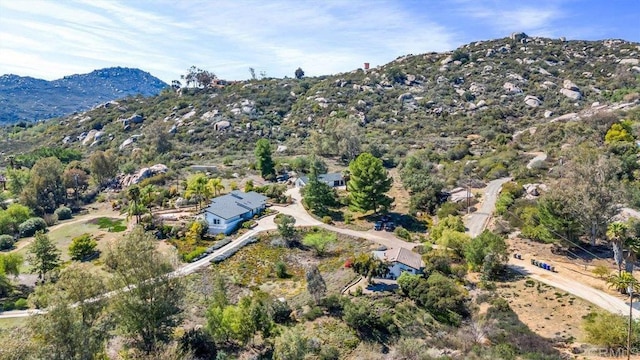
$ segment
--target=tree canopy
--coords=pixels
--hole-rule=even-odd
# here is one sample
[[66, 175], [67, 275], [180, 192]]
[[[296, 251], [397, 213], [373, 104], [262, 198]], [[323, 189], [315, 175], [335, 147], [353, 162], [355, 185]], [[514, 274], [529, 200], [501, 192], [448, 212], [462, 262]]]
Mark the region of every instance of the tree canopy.
[[347, 184], [347, 188], [349, 193], [350, 208], [355, 211], [366, 212], [372, 210], [376, 213], [382, 209], [388, 209], [393, 201], [393, 199], [385, 194], [390, 190], [393, 180], [387, 173], [381, 160], [366, 152], [361, 154], [349, 164], [350, 178]]

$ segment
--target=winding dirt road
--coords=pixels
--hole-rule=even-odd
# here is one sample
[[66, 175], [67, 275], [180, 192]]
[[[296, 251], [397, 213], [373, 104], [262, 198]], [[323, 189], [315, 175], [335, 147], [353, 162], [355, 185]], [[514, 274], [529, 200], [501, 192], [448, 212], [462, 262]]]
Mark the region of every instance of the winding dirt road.
[[[556, 267], [557, 272], [551, 272], [530, 264], [530, 259], [518, 260], [510, 257], [508, 265], [510, 269], [536, 280], [567, 292], [573, 295], [584, 299], [610, 312], [625, 315], [629, 313], [629, 303], [602, 291], [581, 283], [577, 282], [571, 278], [570, 270], [560, 267]], [[495, 204], [502, 185], [511, 178], [503, 178], [490, 182], [484, 190], [484, 200], [480, 210], [465, 218], [465, 224], [467, 228], [467, 233], [473, 237], [478, 235], [486, 228], [488, 221], [495, 210]], [[640, 302], [634, 303], [633, 318], [640, 318]], [[640, 216], [640, 212], [631, 211], [632, 214]]]
[[[366, 239], [375, 242], [388, 248], [399, 247], [412, 248], [418, 244], [409, 243], [396, 237], [391, 233], [376, 233], [372, 230], [366, 231], [358, 231], [349, 229], [345, 229], [325, 224], [312, 217], [304, 208], [301, 203], [302, 198], [300, 193], [299, 188], [288, 189], [287, 194], [292, 196], [294, 203], [286, 207], [274, 206], [271, 208], [281, 213], [293, 216], [296, 220], [296, 226], [300, 227], [313, 226], [321, 227], [335, 232]], [[170, 274], [170, 276], [185, 276], [210, 265], [212, 259], [219, 257], [227, 257], [230, 253], [234, 253], [244, 246], [248, 244], [250, 239], [255, 236], [264, 231], [274, 230], [278, 228], [274, 222], [275, 214], [261, 219], [257, 221], [257, 226], [211, 254], [197, 261], [183, 265]], [[36, 314], [41, 314], [44, 310], [17, 310], [0, 313], [0, 319], [27, 317]], [[108, 292], [99, 298], [107, 298], [112, 296], [123, 290]], [[89, 220], [88, 216], [76, 221]], [[69, 222], [61, 225], [71, 224]]]

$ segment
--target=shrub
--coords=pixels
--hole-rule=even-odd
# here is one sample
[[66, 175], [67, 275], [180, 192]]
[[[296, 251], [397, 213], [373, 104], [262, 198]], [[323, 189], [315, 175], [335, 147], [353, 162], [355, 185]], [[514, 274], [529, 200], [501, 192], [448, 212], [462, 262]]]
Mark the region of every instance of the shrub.
[[308, 312], [304, 313], [303, 317], [308, 321], [312, 321], [319, 317], [323, 315], [323, 311], [320, 307], [316, 306], [310, 308]]
[[64, 220], [71, 219], [72, 217], [72, 212], [70, 208], [64, 206], [55, 210], [54, 213], [57, 217], [58, 220]]
[[396, 236], [397, 236], [408, 241], [411, 241], [411, 236], [410, 232], [406, 229], [402, 227], [397, 227], [394, 232]]
[[186, 262], [190, 262], [194, 261], [195, 258], [205, 253], [206, 249], [205, 247], [198, 247], [192, 251], [188, 253], [183, 255], [183, 260]]
[[243, 222], [241, 226], [244, 229], [250, 229], [256, 225], [258, 224], [253, 220], [249, 220], [244, 222]]
[[285, 263], [281, 261], [278, 261], [275, 266], [276, 273], [277, 277], [282, 279], [288, 277], [287, 268]]
[[326, 224], [332, 224], [333, 222], [332, 218], [329, 216], [325, 216], [322, 218], [322, 222]]
[[593, 274], [597, 276], [601, 279], [603, 279], [609, 276], [611, 271], [610, 270], [607, 266], [603, 265], [597, 265], [592, 271]]
[[[584, 322], [584, 330], [586, 334], [586, 339], [588, 343], [609, 348], [617, 348], [626, 346], [627, 338], [627, 319], [620, 315], [602, 312], [604, 313], [592, 313], [586, 316]], [[640, 323], [634, 322], [632, 328], [632, 335], [631, 340], [632, 344], [632, 348], [637, 346], [640, 342]]]
[[97, 242], [92, 238], [90, 234], [86, 233], [84, 234], [73, 238], [71, 243], [69, 247], [69, 254], [72, 259], [77, 261], [81, 261], [86, 259], [92, 255], [96, 253]]
[[44, 213], [43, 218], [47, 226], [52, 226], [56, 224], [58, 220], [57, 216], [54, 214], [45, 214]]
[[26, 237], [33, 236], [37, 231], [46, 229], [47, 225], [44, 219], [37, 217], [33, 217], [28, 219], [19, 225], [18, 229], [21, 237]]
[[20, 310], [24, 310], [28, 308], [28, 304], [26, 299], [22, 298], [16, 300], [14, 306], [15, 309]]
[[14, 237], [10, 235], [0, 235], [0, 250], [8, 250], [12, 248], [15, 242]]

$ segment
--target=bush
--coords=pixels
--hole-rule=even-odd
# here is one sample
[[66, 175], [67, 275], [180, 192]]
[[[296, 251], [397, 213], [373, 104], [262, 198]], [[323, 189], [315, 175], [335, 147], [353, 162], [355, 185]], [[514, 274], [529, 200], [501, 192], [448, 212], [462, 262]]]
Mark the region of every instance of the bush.
[[322, 222], [326, 224], [332, 224], [333, 222], [332, 218], [329, 216], [325, 216], [322, 218]]
[[28, 219], [19, 225], [18, 229], [21, 237], [26, 237], [33, 236], [37, 231], [41, 230], [45, 230], [47, 226], [45, 220], [39, 217], [33, 217]]
[[57, 217], [58, 220], [64, 220], [71, 219], [72, 217], [72, 212], [70, 208], [66, 207], [63, 206], [55, 210], [54, 213]]
[[410, 232], [406, 229], [402, 227], [397, 227], [394, 232], [396, 236], [397, 236], [408, 241], [411, 241], [411, 236]]
[[321, 316], [324, 314], [322, 309], [317, 306], [313, 306], [315, 307], [310, 308], [308, 312], [304, 313], [303, 318], [308, 321], [312, 321]]
[[282, 279], [288, 277], [287, 268], [285, 263], [281, 261], [278, 261], [275, 266], [276, 273], [277, 277]]
[[8, 250], [13, 248], [15, 241], [13, 236], [9, 235], [0, 235], [0, 250]]
[[603, 279], [609, 276], [611, 272], [609, 268], [607, 266], [603, 265], [597, 265], [592, 271], [592, 273], [601, 279]]
[[15, 309], [20, 310], [24, 310], [28, 308], [28, 304], [26, 299], [22, 298], [16, 300], [14, 306]]
[[90, 234], [86, 233], [84, 234], [73, 238], [71, 243], [69, 247], [69, 254], [72, 260], [81, 261], [85, 260], [90, 257], [96, 253], [97, 242], [92, 238]]
[[183, 260], [186, 262], [190, 262], [194, 261], [195, 258], [205, 253], [206, 249], [205, 247], [198, 247], [192, 251], [188, 253], [183, 255]]
[[57, 216], [54, 214], [45, 214], [44, 213], [43, 218], [47, 226], [52, 226], [56, 224], [58, 220]]

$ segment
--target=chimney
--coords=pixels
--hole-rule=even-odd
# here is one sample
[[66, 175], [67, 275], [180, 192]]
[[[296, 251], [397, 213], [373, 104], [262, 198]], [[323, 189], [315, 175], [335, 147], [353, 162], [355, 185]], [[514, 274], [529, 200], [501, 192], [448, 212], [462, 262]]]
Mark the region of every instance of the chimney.
[[370, 64], [371, 63], [365, 62], [364, 65], [364, 70], [369, 70]]

